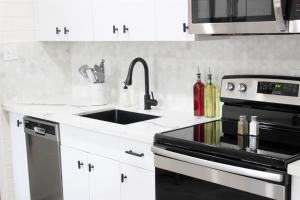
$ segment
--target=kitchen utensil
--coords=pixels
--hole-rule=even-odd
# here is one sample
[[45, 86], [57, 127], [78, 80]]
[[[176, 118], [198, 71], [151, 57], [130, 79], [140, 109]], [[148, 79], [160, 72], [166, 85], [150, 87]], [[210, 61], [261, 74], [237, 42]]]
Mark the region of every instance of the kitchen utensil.
[[81, 66], [78, 70], [81, 75], [87, 80], [90, 81], [89, 77], [87, 73], [87, 71], [89, 68], [89, 66], [88, 65], [85, 65]]

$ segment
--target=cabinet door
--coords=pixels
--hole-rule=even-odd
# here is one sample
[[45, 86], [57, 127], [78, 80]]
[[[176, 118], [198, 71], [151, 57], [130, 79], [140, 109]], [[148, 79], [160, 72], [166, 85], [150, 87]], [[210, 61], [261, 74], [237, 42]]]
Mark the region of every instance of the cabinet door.
[[184, 29], [184, 25], [186, 28], [188, 25], [188, 0], [156, 0], [156, 39], [160, 41], [191, 41], [195, 39], [194, 35], [188, 33], [188, 29]]
[[65, 34], [67, 38], [67, 40], [72, 41], [89, 41], [93, 40], [93, 27], [92, 20], [93, 22], [92, 15], [92, 0], [62, 0], [60, 1], [64, 1], [63, 19], [64, 18], [66, 23], [63, 26], [63, 34]]
[[88, 175], [87, 154], [87, 153], [67, 147], [61, 146], [61, 154], [62, 170], [63, 188], [64, 200], [87, 199], [89, 199]]
[[121, 30], [123, 34], [122, 35], [123, 40], [134, 41], [151, 41], [155, 40], [155, 1], [149, 0], [120, 0], [121, 2], [122, 9], [120, 21], [122, 25]]
[[120, 13], [125, 9], [120, 6], [121, 0], [108, 0], [110, 1], [102, 0], [93, 0], [93, 8], [94, 24], [95, 40], [98, 41], [112, 41], [123, 40], [121, 39], [122, 29], [121, 24], [121, 20], [124, 16]]
[[38, 24], [39, 40], [42, 41], [59, 41], [66, 40], [66, 38], [63, 31], [63, 27], [65, 23], [62, 13], [63, 13], [64, 5], [64, 1], [66, 0], [38, 0], [37, 3], [38, 4], [37, 9], [38, 15], [37, 20], [38, 18]]
[[27, 156], [26, 139], [24, 130], [23, 125], [23, 116], [18, 114], [10, 113], [9, 116], [10, 131], [12, 150], [12, 156], [13, 170], [14, 182], [15, 200], [30, 200], [30, 189], [29, 184], [28, 165]]
[[128, 165], [122, 164], [121, 167], [121, 172], [126, 178], [122, 184], [121, 182], [121, 199], [124, 200], [137, 200], [142, 198], [144, 200], [155, 200], [155, 175], [154, 171], [150, 171]]
[[88, 157], [90, 168], [89, 182], [90, 190], [90, 200], [120, 200], [120, 184], [121, 180], [120, 173], [120, 169], [119, 162], [109, 159], [89, 154], [89, 159]]

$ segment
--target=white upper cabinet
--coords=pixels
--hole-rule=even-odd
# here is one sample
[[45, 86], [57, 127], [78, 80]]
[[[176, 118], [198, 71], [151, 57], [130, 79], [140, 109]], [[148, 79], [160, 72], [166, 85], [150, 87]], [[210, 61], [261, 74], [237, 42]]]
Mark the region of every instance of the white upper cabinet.
[[189, 34], [188, 29], [188, 0], [155, 0], [156, 2], [155, 8], [156, 12], [156, 39], [159, 41], [192, 41], [195, 39], [195, 35]]
[[92, 21], [93, 23], [92, 12], [92, 0], [38, 0], [38, 22], [39, 40], [42, 41], [88, 41], [93, 40], [93, 28]]
[[39, 35], [40, 41], [187, 41], [194, 40], [194, 36], [188, 33], [188, 0], [95, 0], [38, 0], [38, 19]]
[[133, 41], [131, 40], [138, 41], [151, 41], [155, 40], [155, 0], [120, 0], [123, 10], [121, 21], [122, 23], [122, 32], [124, 36], [124, 40]]
[[96, 42], [97, 41], [115, 41], [122, 40], [121, 37], [122, 36], [121, 21], [120, 19], [122, 18], [121, 13], [123, 9], [120, 5], [120, 0], [93, 0], [93, 6], [94, 26], [95, 34], [94, 34]]
[[62, 0], [60, 1], [65, 1], [66, 4], [65, 9], [66, 7], [64, 18], [65, 18], [67, 22], [63, 28], [64, 30], [63, 29], [64, 35], [65, 33], [68, 38], [68, 40], [75, 41], [89, 41], [93, 40], [93, 32], [94, 34], [93, 27], [92, 6], [92, 0]]
[[61, 41], [65, 40], [65, 38], [63, 32], [63, 27], [65, 23], [62, 16], [64, 7], [63, 1], [57, 0], [39, 0], [37, 1], [38, 7], [38, 24], [39, 40], [42, 41]]
[[151, 0], [93, 0], [94, 25], [95, 35], [95, 40], [100, 41], [151, 41], [155, 40], [155, 28], [154, 24], [155, 20], [155, 12], [154, 8], [155, 2]]

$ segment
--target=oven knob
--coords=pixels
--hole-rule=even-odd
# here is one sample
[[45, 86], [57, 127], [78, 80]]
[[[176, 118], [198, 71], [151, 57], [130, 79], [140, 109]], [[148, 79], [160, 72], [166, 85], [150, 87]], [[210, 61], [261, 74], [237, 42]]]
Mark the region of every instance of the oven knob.
[[247, 90], [247, 85], [243, 83], [240, 83], [238, 89], [238, 91], [242, 92], [246, 92]]
[[228, 82], [226, 88], [227, 89], [225, 90], [232, 91], [236, 88], [235, 87], [234, 83], [230, 82]]

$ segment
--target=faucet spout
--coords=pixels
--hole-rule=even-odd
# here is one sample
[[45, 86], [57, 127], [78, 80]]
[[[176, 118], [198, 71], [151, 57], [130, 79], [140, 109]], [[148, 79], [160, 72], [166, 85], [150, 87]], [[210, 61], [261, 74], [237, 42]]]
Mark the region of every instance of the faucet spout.
[[151, 100], [149, 89], [149, 71], [148, 66], [146, 62], [143, 58], [138, 57], [133, 60], [130, 65], [129, 68], [128, 72], [127, 77], [124, 83], [125, 84], [124, 89], [125, 89], [129, 88], [126, 86], [131, 86], [132, 84], [132, 80], [133, 70], [136, 64], [139, 62], [143, 65], [144, 69], [145, 77], [145, 97], [144, 95], [145, 110], [150, 110], [151, 108], [151, 106], [155, 106], [158, 104], [157, 101], [158, 100], [155, 100], [152, 92], [152, 98]]

